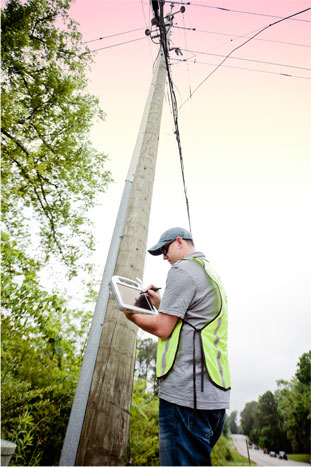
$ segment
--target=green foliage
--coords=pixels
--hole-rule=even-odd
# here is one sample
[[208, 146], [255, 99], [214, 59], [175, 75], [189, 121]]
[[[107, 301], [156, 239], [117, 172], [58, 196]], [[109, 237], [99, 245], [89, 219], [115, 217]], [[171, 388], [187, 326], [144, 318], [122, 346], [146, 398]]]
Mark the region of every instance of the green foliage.
[[[229, 431], [229, 418], [226, 412], [225, 418], [224, 428], [222, 434], [221, 433], [221, 438], [224, 437], [227, 443], [228, 440], [232, 440], [231, 433]], [[226, 427], [227, 424], [228, 430]]]
[[104, 118], [97, 99], [86, 92], [86, 71], [90, 61], [90, 54], [83, 44], [75, 22], [68, 17], [69, 0], [8, 0], [1, 16], [2, 25], [2, 213], [7, 233], [19, 243], [20, 247], [25, 244], [26, 236], [31, 230], [30, 220], [36, 219], [40, 230], [41, 259], [46, 261], [53, 255], [58, 256], [68, 267], [71, 275], [76, 274], [79, 258], [93, 248], [93, 237], [90, 230], [90, 222], [86, 214], [95, 203], [97, 193], [104, 191], [111, 175], [103, 169], [106, 156], [94, 150], [89, 141], [89, 131], [94, 117]]
[[137, 342], [136, 353], [135, 370], [134, 374], [135, 378], [140, 379], [145, 379], [148, 383], [152, 384], [154, 394], [158, 394], [158, 380], [156, 377], [156, 363], [157, 343], [158, 342], [151, 338], [147, 338], [145, 339], [138, 339]]
[[288, 459], [294, 461], [303, 463], [307, 464], [311, 464], [311, 457], [310, 453], [306, 454], [290, 454], [288, 455]]
[[[224, 466], [229, 465], [231, 466], [236, 465], [241, 466], [245, 465], [249, 465], [248, 459], [238, 453], [233, 443], [231, 438], [228, 438], [222, 435], [214, 447], [211, 455], [212, 461], [212, 465], [217, 466]], [[251, 464], [255, 464], [253, 461]]]
[[132, 399], [130, 427], [128, 463], [135, 466], [150, 465], [154, 466], [159, 464], [158, 424], [158, 399], [154, 394], [147, 391], [147, 385], [145, 380], [135, 380]]
[[230, 450], [226, 439], [224, 435], [222, 435], [214, 447], [211, 454], [212, 462], [213, 465], [218, 466], [228, 465], [228, 462], [232, 461], [233, 459], [232, 455]]
[[258, 444], [259, 438], [258, 415], [258, 402], [253, 401], [246, 404], [241, 414], [241, 425], [243, 433], [249, 437], [254, 443]]
[[85, 342], [90, 318], [89, 314], [67, 309], [65, 300], [56, 293], [50, 294], [41, 289], [37, 275], [39, 268], [38, 264], [18, 249], [15, 242], [10, 242], [7, 234], [2, 233], [2, 280], [1, 299], [3, 312], [1, 318], [2, 366], [2, 438], [17, 443], [17, 449], [12, 461], [16, 465], [54, 465], [58, 462], [72, 403], [82, 357], [81, 353]]
[[230, 431], [232, 434], [236, 434], [238, 433], [237, 416], [237, 411], [234, 411], [230, 414], [229, 419], [229, 425]]
[[274, 449], [274, 450], [278, 451], [282, 449], [282, 440], [281, 442], [282, 434], [278, 424], [277, 402], [273, 394], [271, 391], [268, 391], [259, 397], [258, 410], [258, 422], [260, 434], [258, 443], [261, 446], [267, 447], [269, 451]]
[[[19, 464], [25, 464], [27, 457], [27, 449], [33, 446], [33, 430], [35, 425], [33, 417], [29, 413], [27, 409], [19, 418], [18, 424], [16, 428], [12, 430], [11, 435], [12, 436], [11, 440], [16, 444], [16, 448], [14, 457], [16, 462]], [[31, 465], [38, 465], [41, 457], [40, 455], [35, 455], [35, 451], [29, 463]], [[34, 461], [34, 463], [31, 462]]]
[[273, 394], [270, 390], [260, 396], [258, 402], [254, 401], [246, 404], [245, 408], [241, 413], [241, 424], [243, 433], [249, 437], [251, 441], [263, 448], [276, 451], [283, 450], [287, 452], [300, 452], [305, 453], [309, 452], [310, 446], [310, 410], [311, 402], [310, 398], [311, 390], [311, 351], [302, 355], [299, 360], [295, 376], [290, 382], [284, 381], [278, 381], [278, 390]]
[[226, 413], [225, 418], [223, 430], [223, 434], [226, 438], [227, 437], [229, 436], [230, 426], [229, 418], [227, 414]]
[[311, 351], [301, 356], [298, 363], [298, 368], [294, 377], [290, 383], [278, 381], [279, 388], [278, 399], [279, 397], [278, 412], [288, 439], [291, 443], [292, 449], [295, 452], [308, 453], [310, 449], [310, 425], [311, 417], [310, 413], [311, 401], [311, 376], [310, 372], [311, 364]]
[[[1, 13], [2, 31], [1, 65], [2, 69], [2, 231], [1, 239], [2, 259], [2, 312], [1, 323], [2, 347], [2, 437], [18, 444], [11, 465], [57, 465], [59, 459], [77, 381], [90, 320], [90, 312], [69, 309], [67, 301], [56, 289], [45, 290], [39, 281], [43, 266], [61, 261], [64, 273], [72, 277], [84, 266], [90, 272], [91, 266], [86, 263], [94, 244], [88, 212], [95, 204], [98, 194], [104, 191], [111, 179], [110, 173], [104, 170], [106, 156], [93, 148], [89, 138], [89, 132], [94, 118], [104, 119], [97, 99], [86, 92], [87, 80], [86, 76], [91, 60], [75, 22], [68, 16], [71, 0], [8, 0]], [[90, 289], [85, 303], [90, 303], [95, 293]]]
[[298, 368], [295, 375], [298, 381], [302, 384], [307, 386], [311, 384], [311, 351], [307, 352], [309, 353], [304, 353], [300, 358], [298, 364]]

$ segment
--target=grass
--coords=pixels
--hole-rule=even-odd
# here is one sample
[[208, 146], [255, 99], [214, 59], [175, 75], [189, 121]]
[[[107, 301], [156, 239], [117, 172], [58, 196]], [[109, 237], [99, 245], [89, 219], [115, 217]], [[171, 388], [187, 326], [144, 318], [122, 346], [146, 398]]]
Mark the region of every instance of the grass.
[[[239, 454], [235, 447], [231, 438], [225, 438], [223, 435], [213, 449], [212, 454], [212, 464], [215, 466], [249, 466], [248, 458], [243, 456]], [[251, 461], [251, 465], [255, 465], [255, 462]]]
[[311, 460], [311, 456], [308, 454], [288, 454], [288, 459], [293, 460], [298, 462], [302, 462], [309, 463]]
[[[231, 462], [227, 465], [249, 465], [249, 463], [248, 458], [241, 455], [236, 449], [232, 440], [232, 438], [230, 438], [226, 441], [228, 442], [228, 446], [233, 457], [233, 461], [231, 464]], [[257, 464], [253, 461], [251, 461], [251, 465], [255, 465]]]

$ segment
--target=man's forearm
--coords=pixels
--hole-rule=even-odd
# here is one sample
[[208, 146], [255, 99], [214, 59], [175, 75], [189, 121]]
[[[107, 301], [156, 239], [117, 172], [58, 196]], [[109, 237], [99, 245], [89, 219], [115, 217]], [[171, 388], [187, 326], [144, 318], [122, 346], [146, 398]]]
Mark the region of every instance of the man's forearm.
[[126, 313], [127, 318], [138, 326], [145, 331], [150, 333], [158, 337], [160, 337], [158, 334], [158, 325], [157, 321], [158, 315], [146, 315], [138, 313]]
[[173, 315], [168, 315], [163, 313], [159, 313], [156, 315], [151, 315], [136, 313], [126, 313], [127, 318], [138, 326], [145, 331], [150, 333], [160, 338], [166, 339], [172, 332], [176, 324], [178, 317]]

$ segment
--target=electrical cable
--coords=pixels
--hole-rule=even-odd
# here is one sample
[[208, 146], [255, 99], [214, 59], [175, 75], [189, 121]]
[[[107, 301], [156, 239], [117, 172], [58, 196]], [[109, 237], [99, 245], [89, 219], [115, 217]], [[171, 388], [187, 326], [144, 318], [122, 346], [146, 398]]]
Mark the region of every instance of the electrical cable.
[[[223, 67], [235, 69], [242, 70], [257, 72], [269, 74], [274, 74], [282, 76], [300, 79], [306, 79], [310, 80], [311, 78], [311, 77], [293, 75], [286, 73], [275, 72], [266, 70], [248, 68], [244, 67], [240, 67], [229, 65], [222, 65]], [[170, 59], [173, 60], [177, 62], [183, 62], [188, 61], [189, 63], [206, 65], [211, 66], [215, 66], [215, 63], [202, 62], [197, 60], [193, 60], [192, 57], [188, 59], [184, 59], [172, 58]]]
[[[281, 41], [268, 39], [258, 38], [253, 39], [257, 41], [262, 41], [287, 45], [297, 46], [302, 47], [311, 47], [311, 45], [305, 44], [296, 43]], [[238, 38], [244, 38], [247, 36], [243, 35], [229, 34], [228, 33], [216, 32], [212, 31], [200, 30], [191, 28], [191, 30], [193, 30], [200, 33], [205, 33], [209, 34], [220, 35]]]
[[[203, 7], [207, 8], [216, 9], [223, 11], [234, 13], [243, 14], [247, 14], [251, 15], [267, 17], [276, 18], [281, 18], [283, 17], [278, 16], [260, 13], [256, 12], [242, 11], [238, 10], [234, 10], [227, 8], [214, 6], [198, 4], [194, 3], [190, 3], [191, 6]], [[310, 22], [310, 20], [298, 19], [293, 19], [294, 21], [309, 22]], [[303, 11], [306, 11], [310, 8], [307, 9]]]
[[[226, 40], [226, 41], [221, 43], [221, 44], [214, 45], [214, 46], [209, 48], [207, 51], [209, 51], [217, 49], [223, 46], [228, 44], [229, 43], [233, 43], [233, 42], [238, 40], [238, 38], [231, 38], [230, 40]], [[259, 31], [260, 31], [261, 28], [257, 28], [253, 30], [248, 32], [241, 36], [241, 38], [245, 38], [245, 39], [249, 37], [249, 35], [253, 34]]]
[[159, 23], [160, 37], [160, 41], [165, 60], [171, 101], [174, 123], [175, 129], [175, 133], [178, 149], [181, 169], [182, 177], [185, 199], [190, 233], [191, 231], [191, 227], [190, 212], [189, 203], [186, 186], [185, 179], [184, 166], [182, 152], [178, 120], [178, 109], [176, 97], [174, 89], [174, 85], [171, 76], [169, 60], [169, 53], [167, 43], [168, 42], [166, 28], [164, 21], [163, 8], [163, 3], [161, 0], [160, 5]]
[[143, 28], [139, 28], [135, 29], [118, 33], [113, 34], [106, 36], [100, 37], [96, 39], [89, 40], [83, 43], [86, 44], [92, 42], [109, 38], [125, 34], [138, 31], [141, 30], [143, 30]]
[[[258, 31], [262, 28], [255, 28], [257, 29], [248, 32], [242, 35], [232, 35], [224, 33], [211, 32], [211, 34], [226, 35], [231, 37], [231, 38], [231, 39], [227, 41], [220, 44], [218, 44], [210, 48], [206, 51], [206, 53], [219, 48], [229, 43], [231, 43], [238, 40], [238, 38], [243, 38], [247, 39], [252, 34]], [[253, 40], [261, 40], [269, 42], [274, 42], [289, 45], [294, 45], [299, 46], [310, 47], [309, 45], [301, 44], [287, 43], [287, 42], [267, 40], [263, 39], [256, 39], [256, 38]], [[198, 32], [209, 33], [209, 31], [198, 30]], [[232, 39], [233, 36], [235, 38], [233, 39]], [[196, 52], [199, 53], [201, 52]]]
[[[299, 69], [309, 71], [311, 71], [311, 68], [302, 67], [298, 66], [284, 64], [272, 62], [257, 60], [248, 58], [236, 57], [230, 57], [231, 61], [233, 58], [234, 60], [247, 61], [264, 64], [266, 64], [284, 67], [291, 68]], [[225, 58], [226, 56], [220, 54], [216, 54], [207, 52], [203, 52], [187, 49], [179, 49], [182, 51], [188, 52], [190, 53], [206, 55], [218, 57]]]
[[88, 51], [90, 52], [85, 52], [82, 54], [80, 55], [83, 55], [87, 53], [91, 53], [102, 50], [115, 47], [137, 41], [146, 39], [146, 36], [142, 37], [127, 41], [121, 43], [115, 44], [108, 46], [92, 50]]
[[[302, 10], [286, 17], [280, 19], [266, 26], [249, 38], [241, 44], [233, 49], [225, 57], [206, 77], [194, 90], [192, 94], [192, 95], [215, 73], [223, 64], [234, 52], [242, 47], [248, 43], [260, 34], [269, 28], [279, 23], [292, 18], [307, 11], [311, 10], [311, 8], [307, 8], [307, 9]], [[189, 98], [184, 101], [180, 107], [181, 108], [190, 98]]]

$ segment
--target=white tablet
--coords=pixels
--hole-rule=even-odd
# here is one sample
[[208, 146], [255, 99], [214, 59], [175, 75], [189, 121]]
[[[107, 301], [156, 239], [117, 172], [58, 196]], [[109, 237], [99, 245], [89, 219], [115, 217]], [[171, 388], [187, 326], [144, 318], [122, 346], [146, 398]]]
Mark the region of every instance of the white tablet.
[[143, 292], [141, 285], [137, 282], [130, 279], [119, 276], [113, 276], [110, 282], [111, 289], [117, 301], [119, 308], [121, 311], [151, 314], [157, 314], [157, 310], [151, 303], [149, 299], [148, 294]]

